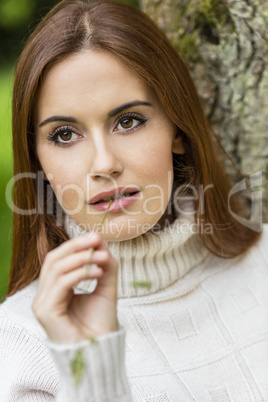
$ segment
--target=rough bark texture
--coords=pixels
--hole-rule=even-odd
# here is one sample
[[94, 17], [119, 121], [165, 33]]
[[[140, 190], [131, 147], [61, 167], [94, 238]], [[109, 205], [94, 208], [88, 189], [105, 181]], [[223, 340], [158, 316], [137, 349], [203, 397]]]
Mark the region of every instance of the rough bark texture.
[[[234, 160], [242, 173], [246, 175], [251, 175], [259, 171], [263, 172], [262, 179], [263, 205], [265, 213], [264, 218], [267, 222], [268, 188], [268, 0], [141, 0], [143, 9], [166, 33], [187, 64], [198, 89], [206, 113], [210, 122], [225, 148]], [[235, 172], [228, 158], [225, 158], [226, 168], [236, 182]]]

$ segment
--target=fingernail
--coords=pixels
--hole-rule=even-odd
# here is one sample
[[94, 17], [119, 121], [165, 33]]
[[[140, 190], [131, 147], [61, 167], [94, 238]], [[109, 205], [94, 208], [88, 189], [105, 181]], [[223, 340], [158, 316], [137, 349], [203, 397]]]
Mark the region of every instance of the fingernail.
[[95, 237], [94, 236], [94, 232], [89, 232], [84, 236], [87, 238]]

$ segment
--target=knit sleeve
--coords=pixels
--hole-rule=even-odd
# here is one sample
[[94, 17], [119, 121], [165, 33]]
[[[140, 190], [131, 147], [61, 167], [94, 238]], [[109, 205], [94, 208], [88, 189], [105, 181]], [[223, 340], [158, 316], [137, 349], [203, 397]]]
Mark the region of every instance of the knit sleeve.
[[71, 402], [75, 401], [84, 402], [132, 402], [131, 394], [126, 374], [124, 360], [124, 331], [120, 330], [117, 332], [110, 333], [90, 341], [86, 341], [75, 344], [58, 345], [48, 341], [48, 346], [54, 358], [60, 374], [60, 390], [56, 398], [56, 402]]
[[13, 319], [5, 317], [0, 317], [0, 389], [1, 401], [10, 402], [92, 402], [128, 402], [132, 401], [124, 363], [124, 334], [122, 330], [97, 338], [94, 342], [86, 341], [74, 344], [62, 345], [54, 344], [48, 341], [44, 342], [39, 338], [38, 333], [34, 328], [26, 330], [20, 323]]
[[50, 402], [55, 401], [54, 397], [58, 390], [58, 375], [53, 360], [48, 351], [46, 345], [38, 338], [38, 334], [27, 330], [18, 322], [12, 318], [4, 317], [0, 317], [0, 396], [1, 401], [10, 402]]

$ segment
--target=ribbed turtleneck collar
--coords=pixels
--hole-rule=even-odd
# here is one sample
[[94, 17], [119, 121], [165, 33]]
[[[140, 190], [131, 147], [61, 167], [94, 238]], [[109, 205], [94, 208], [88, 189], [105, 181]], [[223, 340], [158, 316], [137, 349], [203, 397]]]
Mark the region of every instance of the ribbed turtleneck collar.
[[[119, 242], [108, 242], [110, 252], [119, 263], [118, 294], [118, 298], [140, 296], [154, 293], [167, 287], [179, 280], [202, 261], [208, 253], [207, 249], [203, 246], [197, 234], [194, 233], [195, 226], [193, 214], [183, 214], [176, 219], [173, 223], [159, 231], [152, 230], [136, 238], [130, 240]], [[76, 237], [85, 233], [70, 217], [66, 217], [65, 226], [67, 232], [70, 238]]]

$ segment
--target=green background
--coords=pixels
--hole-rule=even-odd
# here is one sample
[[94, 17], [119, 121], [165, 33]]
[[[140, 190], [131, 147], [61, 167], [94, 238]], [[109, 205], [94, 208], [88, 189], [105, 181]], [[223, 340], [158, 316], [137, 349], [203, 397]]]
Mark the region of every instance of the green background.
[[5, 198], [5, 191], [6, 185], [12, 174], [12, 163], [11, 140], [11, 110], [10, 106], [13, 76], [12, 68], [6, 68], [0, 70], [0, 253], [1, 257], [0, 280], [0, 297], [5, 294], [8, 281], [8, 277], [10, 261], [12, 230], [12, 214], [10, 209], [7, 205]]

